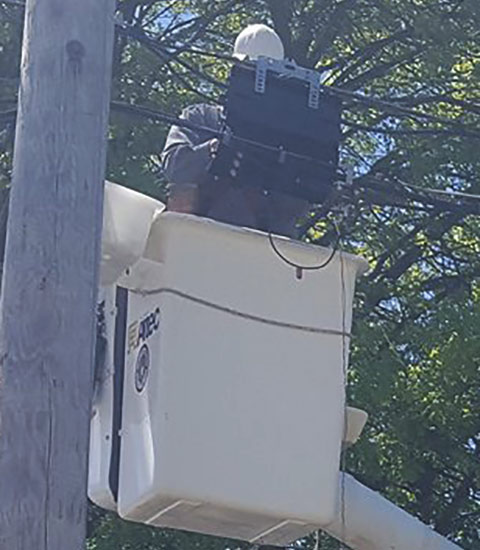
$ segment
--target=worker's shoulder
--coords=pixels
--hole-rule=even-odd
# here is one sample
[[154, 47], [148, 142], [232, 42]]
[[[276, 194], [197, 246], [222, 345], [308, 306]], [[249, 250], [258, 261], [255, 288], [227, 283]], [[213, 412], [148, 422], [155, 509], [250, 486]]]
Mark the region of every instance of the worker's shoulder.
[[220, 116], [222, 112], [222, 107], [219, 105], [203, 103], [196, 103], [198, 104], [193, 104], [183, 109], [181, 116], [183, 118], [190, 119], [200, 117], [212, 117], [216, 118]]

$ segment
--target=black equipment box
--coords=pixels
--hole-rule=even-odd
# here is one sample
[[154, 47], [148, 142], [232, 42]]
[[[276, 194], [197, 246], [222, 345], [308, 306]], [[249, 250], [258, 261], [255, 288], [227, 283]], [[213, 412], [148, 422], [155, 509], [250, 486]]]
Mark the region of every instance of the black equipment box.
[[332, 190], [338, 164], [338, 151], [341, 133], [340, 128], [341, 101], [321, 87], [319, 73], [298, 67], [294, 63], [261, 58], [255, 63], [238, 63], [232, 68], [225, 105], [225, 133], [216, 157], [210, 168], [210, 174], [233, 184], [253, 186], [267, 190], [281, 192], [317, 203], [323, 202]]

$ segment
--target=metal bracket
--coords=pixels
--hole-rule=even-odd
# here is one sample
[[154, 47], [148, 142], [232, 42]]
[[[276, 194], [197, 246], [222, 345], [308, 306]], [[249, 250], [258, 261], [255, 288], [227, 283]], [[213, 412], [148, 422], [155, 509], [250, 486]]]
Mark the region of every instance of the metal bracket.
[[313, 109], [318, 109], [319, 107], [320, 90], [321, 78], [319, 73], [310, 70], [310, 74], [308, 76], [309, 83], [309, 87], [308, 106]]
[[265, 92], [267, 73], [268, 66], [269, 62], [268, 58], [260, 57], [256, 63], [255, 86], [255, 92], [262, 94]]
[[261, 94], [265, 93], [267, 76], [268, 69], [287, 78], [295, 78], [307, 82], [309, 86], [308, 101], [308, 107], [314, 109], [319, 109], [320, 90], [322, 85], [322, 75], [316, 71], [300, 67], [292, 60], [277, 60], [260, 56], [256, 62], [255, 83], [254, 91]]

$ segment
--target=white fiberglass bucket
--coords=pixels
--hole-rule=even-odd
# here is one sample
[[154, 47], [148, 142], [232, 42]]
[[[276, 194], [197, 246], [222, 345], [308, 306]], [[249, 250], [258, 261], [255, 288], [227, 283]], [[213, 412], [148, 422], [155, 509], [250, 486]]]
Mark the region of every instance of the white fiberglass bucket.
[[[344, 372], [347, 362], [355, 277], [366, 268], [364, 260], [339, 252], [324, 269], [302, 272], [302, 277], [274, 253], [265, 234], [187, 215], [167, 213], [155, 217], [142, 260], [151, 264], [155, 274], [143, 286], [134, 265], [119, 283], [129, 289], [124, 349], [125, 361], [117, 512], [124, 518], [154, 525], [185, 529], [269, 544], [285, 544], [332, 520], [337, 507], [340, 452], [344, 426]], [[322, 264], [331, 251], [278, 237], [274, 241], [285, 256], [302, 265]]]

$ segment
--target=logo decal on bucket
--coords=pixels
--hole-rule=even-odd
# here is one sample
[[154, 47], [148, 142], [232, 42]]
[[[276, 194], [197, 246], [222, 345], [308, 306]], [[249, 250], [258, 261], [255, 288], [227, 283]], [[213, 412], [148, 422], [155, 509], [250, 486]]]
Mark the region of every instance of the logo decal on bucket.
[[160, 310], [157, 306], [155, 310], [148, 314], [143, 318], [141, 320], [132, 322], [128, 327], [127, 346], [127, 352], [129, 354], [136, 349], [153, 335], [159, 329], [160, 323]]
[[145, 387], [147, 382], [150, 366], [150, 351], [147, 345], [145, 343], [141, 348], [139, 352], [136, 360], [135, 369], [135, 388], [137, 392], [141, 393]]

